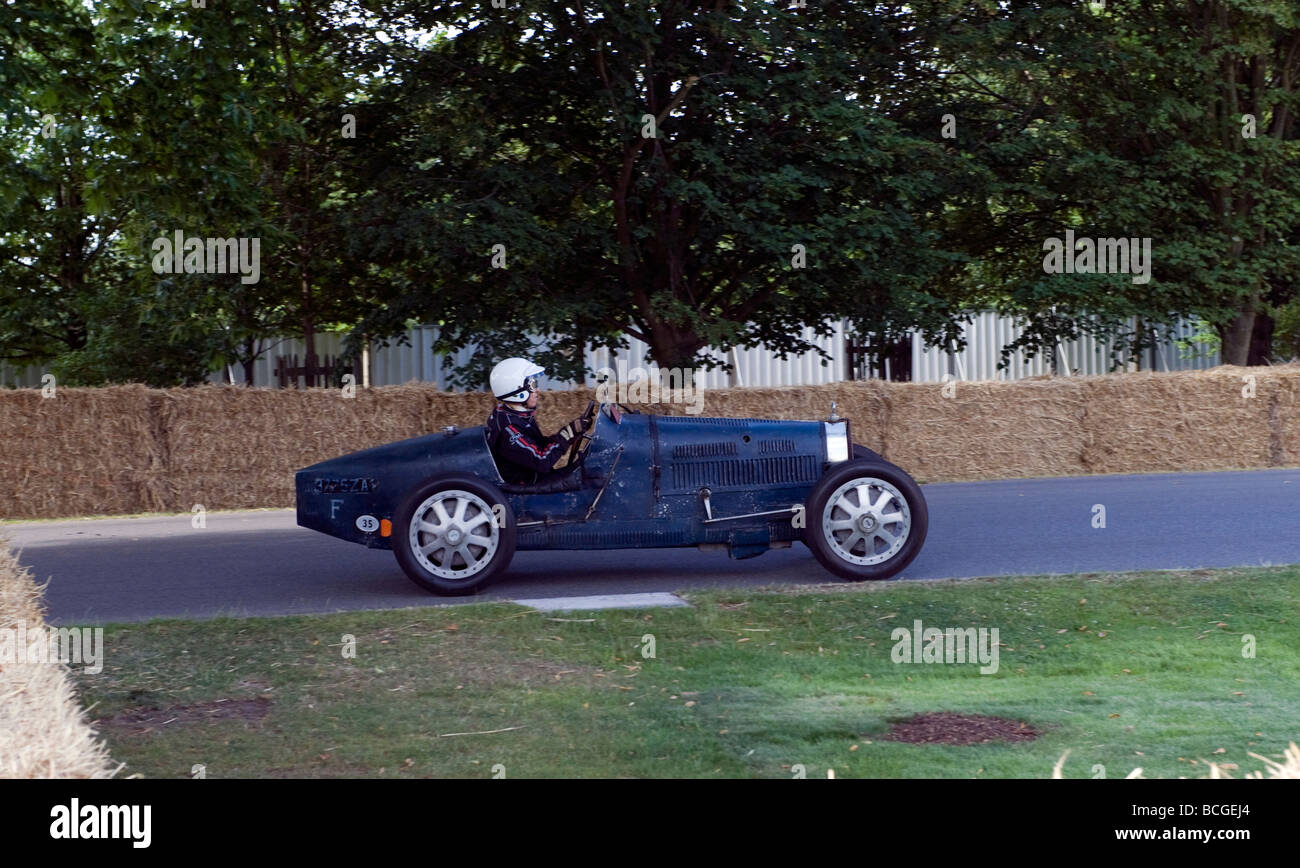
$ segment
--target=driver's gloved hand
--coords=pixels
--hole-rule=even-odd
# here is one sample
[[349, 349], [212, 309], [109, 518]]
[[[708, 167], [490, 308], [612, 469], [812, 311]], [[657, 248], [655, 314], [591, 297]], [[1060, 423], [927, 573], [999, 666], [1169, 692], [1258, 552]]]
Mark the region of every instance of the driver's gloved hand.
[[592, 426], [594, 422], [594, 417], [581, 416], [573, 420], [560, 429], [558, 434], [564, 441], [569, 442], [575, 437], [588, 431]]

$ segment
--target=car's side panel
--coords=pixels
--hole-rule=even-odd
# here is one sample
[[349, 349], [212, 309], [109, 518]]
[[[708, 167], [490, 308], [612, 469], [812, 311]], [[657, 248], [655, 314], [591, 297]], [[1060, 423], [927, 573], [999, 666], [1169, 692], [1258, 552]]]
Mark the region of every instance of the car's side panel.
[[660, 509], [665, 515], [701, 514], [700, 491], [708, 488], [714, 515], [734, 515], [791, 505], [789, 494], [807, 490], [820, 478], [827, 457], [820, 423], [743, 419], [694, 420], [687, 417], [666, 417], [659, 420], [660, 451], [665, 456]]
[[466, 472], [498, 484], [501, 480], [485, 441], [483, 426], [446, 433], [430, 434], [352, 453], [299, 470], [295, 478], [298, 525], [374, 548], [392, 548], [391, 538], [381, 535], [380, 522], [391, 519], [404, 496], [421, 482], [439, 473]]
[[[801, 504], [827, 465], [821, 423], [742, 419], [720, 419], [629, 414], [617, 425], [602, 417], [584, 469], [592, 484], [578, 491], [560, 494], [515, 496], [511, 501], [519, 520], [518, 549], [600, 549], [685, 546], [709, 543], [764, 549], [772, 542], [799, 538], [791, 507]], [[712, 516], [720, 521], [707, 522], [702, 490], [709, 489]], [[732, 517], [767, 512], [777, 514], [740, 518]], [[610, 480], [600, 493], [604, 477]]]
[[[685, 416], [660, 419], [660, 447], [665, 465], [660, 509], [667, 515], [692, 518], [698, 527], [696, 543], [725, 544], [737, 549], [764, 549], [772, 542], [798, 538], [792, 507], [803, 504], [807, 493], [820, 477], [827, 462], [821, 423], [754, 419], [691, 419]], [[702, 489], [709, 491], [709, 507], [715, 521], [705, 523]], [[731, 517], [776, 512], [747, 518]]]

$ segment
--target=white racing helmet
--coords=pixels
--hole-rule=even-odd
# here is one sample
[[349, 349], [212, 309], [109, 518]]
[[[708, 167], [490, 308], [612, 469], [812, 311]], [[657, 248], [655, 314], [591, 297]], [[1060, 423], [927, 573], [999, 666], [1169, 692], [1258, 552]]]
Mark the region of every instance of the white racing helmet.
[[493, 395], [498, 399], [505, 402], [522, 404], [528, 400], [529, 392], [537, 390], [537, 377], [544, 373], [545, 369], [526, 359], [513, 357], [499, 362], [492, 370], [490, 376], [490, 385]]

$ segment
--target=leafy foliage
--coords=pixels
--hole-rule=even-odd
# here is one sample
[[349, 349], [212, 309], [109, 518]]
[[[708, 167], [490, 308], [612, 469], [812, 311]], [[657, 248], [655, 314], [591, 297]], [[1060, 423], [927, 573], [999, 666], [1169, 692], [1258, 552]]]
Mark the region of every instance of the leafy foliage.
[[[581, 375], [584, 348], [642, 338], [661, 365], [718, 365], [705, 349], [762, 344], [782, 354], [809, 350], [801, 332], [844, 317], [883, 343], [918, 329], [931, 342], [959, 341], [962, 317], [990, 306], [1025, 322], [1017, 348], [1036, 353], [1088, 331], [1135, 350], [1179, 315], [1210, 322], [1229, 361], [1260, 363], [1291, 354], [1300, 237], [1299, 12], [1288, 0], [1117, 0], [1101, 5], [1064, 0], [930, 0], [838, 4], [537, 2], [500, 9], [480, 2], [232, 0], [197, 10], [188, 4], [16, 0], [0, 8], [0, 358], [50, 363], [73, 382], [194, 383], [224, 364], [252, 365], [272, 335], [350, 328], [352, 344], [401, 336], [413, 321], [440, 324], [439, 353], [477, 348], [460, 382], [477, 386], [495, 358], [531, 354], [559, 378]], [[190, 236], [261, 239], [261, 280], [251, 285], [225, 274], [154, 274], [149, 243], [178, 229]], [[1128, 274], [1045, 274], [1043, 243], [1070, 230], [1087, 237], [1152, 238], [1152, 281], [1136, 284]]]

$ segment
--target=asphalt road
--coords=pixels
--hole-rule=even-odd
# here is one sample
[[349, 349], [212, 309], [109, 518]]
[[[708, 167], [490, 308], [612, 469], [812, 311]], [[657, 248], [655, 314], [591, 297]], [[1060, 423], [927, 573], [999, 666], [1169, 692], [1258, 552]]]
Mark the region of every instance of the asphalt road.
[[[667, 591], [701, 587], [836, 582], [801, 544], [744, 561], [694, 549], [587, 552], [519, 552], [505, 576], [476, 598], [439, 598], [410, 584], [388, 551], [370, 550], [297, 527], [291, 510], [209, 513], [206, 528], [193, 529], [189, 516], [6, 524], [0, 528], [39, 581], [49, 580], [45, 594], [52, 623], [87, 624], [177, 616], [270, 615], [404, 607], [483, 600]], [[899, 579], [963, 578], [998, 575], [1281, 564], [1300, 562], [1300, 469], [1241, 472], [1129, 475], [923, 485], [930, 511], [930, 531], [924, 550]], [[1096, 504], [1105, 506], [1105, 528], [1093, 527]]]

